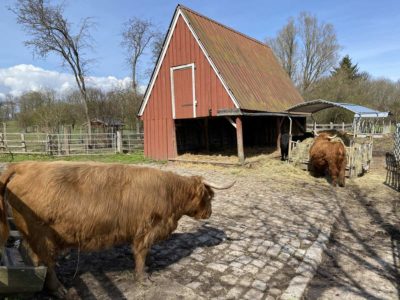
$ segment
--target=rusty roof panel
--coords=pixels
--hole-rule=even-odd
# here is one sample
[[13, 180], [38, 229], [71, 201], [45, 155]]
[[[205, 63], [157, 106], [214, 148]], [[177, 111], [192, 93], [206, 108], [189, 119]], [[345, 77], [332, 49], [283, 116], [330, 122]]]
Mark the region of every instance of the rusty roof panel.
[[305, 102], [286, 73], [280, 65], [269, 47], [262, 43], [199, 14], [185, 7], [179, 6], [203, 45], [228, 87], [232, 92], [239, 104], [241, 109], [247, 110], [277, 112], [282, 112], [294, 105]]

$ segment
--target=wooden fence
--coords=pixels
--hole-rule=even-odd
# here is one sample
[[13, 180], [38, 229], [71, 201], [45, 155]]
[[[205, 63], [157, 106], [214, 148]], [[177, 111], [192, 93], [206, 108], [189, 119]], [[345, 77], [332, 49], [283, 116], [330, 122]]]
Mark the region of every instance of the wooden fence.
[[[384, 122], [385, 121], [379, 122], [373, 122], [366, 120], [368, 121], [362, 121], [358, 123], [356, 130], [356, 134], [360, 136], [365, 135], [373, 135], [377, 136], [387, 134], [391, 132], [392, 125], [390, 121]], [[333, 129], [346, 132], [353, 133], [354, 131], [353, 123], [335, 123], [331, 122], [328, 124], [316, 124], [318, 123], [311, 124], [307, 124], [307, 131], [311, 131], [315, 130], [318, 131], [331, 130]]]
[[143, 133], [123, 133], [119, 132], [113, 133], [93, 133], [90, 135], [86, 133], [66, 133], [59, 134], [31, 133], [0, 133], [0, 153], [29, 154], [45, 154], [61, 156], [76, 155], [80, 155], [122, 153], [128, 153], [139, 149], [143, 149]]

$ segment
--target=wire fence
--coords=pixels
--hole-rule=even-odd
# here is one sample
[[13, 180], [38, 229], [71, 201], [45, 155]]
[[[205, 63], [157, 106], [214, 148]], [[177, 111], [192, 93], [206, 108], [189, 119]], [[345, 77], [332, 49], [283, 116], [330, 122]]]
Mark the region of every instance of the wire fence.
[[34, 133], [0, 133], [0, 152], [6, 153], [23, 154], [44, 154], [60, 156], [79, 155], [104, 154], [123, 153], [132, 152], [138, 150], [143, 149], [143, 133], [125, 133], [117, 132], [115, 133], [93, 133], [90, 135], [86, 133], [68, 133], [56, 134]]

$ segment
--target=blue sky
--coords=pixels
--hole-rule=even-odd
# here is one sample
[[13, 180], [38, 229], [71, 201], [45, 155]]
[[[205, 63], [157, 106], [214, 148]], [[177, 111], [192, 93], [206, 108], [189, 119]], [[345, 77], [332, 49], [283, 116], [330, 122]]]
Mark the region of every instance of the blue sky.
[[[393, 0], [367, 1], [338, 0], [334, 1], [311, 0], [295, 1], [284, 0], [276, 1], [234, 1], [230, 0], [208, 1], [194, 1], [148, 0], [144, 1], [128, 0], [66, 0], [66, 17], [76, 25], [83, 17], [92, 17], [97, 24], [93, 32], [94, 52], [88, 52], [87, 58], [95, 59], [95, 63], [91, 66], [90, 74], [95, 82], [98, 77], [103, 85], [108, 79], [125, 83], [130, 73], [124, 59], [124, 53], [120, 45], [120, 34], [123, 22], [134, 16], [149, 19], [164, 33], [167, 29], [177, 4], [180, 3], [207, 16], [259, 40], [274, 36], [279, 29], [286, 23], [289, 17], [296, 16], [303, 10], [316, 15], [319, 20], [333, 24], [340, 44], [342, 55], [349, 54], [354, 63], [358, 63], [360, 71], [366, 71], [376, 78], [385, 77], [396, 81], [400, 79], [400, 1]], [[45, 60], [33, 56], [31, 50], [24, 46], [23, 42], [27, 37], [15, 20], [15, 16], [6, 8], [15, 2], [11, 0], [0, 0], [0, 93], [6, 93], [30, 80], [26, 73], [22, 80], [17, 76], [20, 71], [32, 72], [32, 78], [41, 78], [42, 85], [46, 86], [46, 74], [52, 74], [53, 78], [59, 73], [68, 73], [69, 69], [63, 69], [58, 58], [50, 56]], [[15, 76], [12, 85], [3, 82], [6, 76]], [[147, 77], [141, 76], [141, 83], [145, 85]], [[55, 80], [49, 80], [50, 87], [54, 84]], [[149, 60], [144, 56], [144, 64]], [[23, 67], [14, 68], [19, 65], [27, 65]]]

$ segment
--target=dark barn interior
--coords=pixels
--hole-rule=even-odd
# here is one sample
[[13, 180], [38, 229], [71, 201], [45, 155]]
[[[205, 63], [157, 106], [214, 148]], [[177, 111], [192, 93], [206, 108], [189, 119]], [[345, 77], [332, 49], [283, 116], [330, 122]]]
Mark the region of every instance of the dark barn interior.
[[[175, 120], [176, 136], [178, 155], [186, 153], [192, 153], [196, 154], [201, 153], [214, 153], [230, 155], [237, 153], [237, 143], [236, 130], [227, 117], [184, 119]], [[284, 117], [270, 116], [242, 116], [243, 128], [243, 142], [245, 150], [253, 149], [251, 152], [262, 153], [266, 151], [270, 152], [276, 149], [279, 131], [277, 126], [281, 126], [281, 133], [287, 133], [289, 130], [289, 122], [288, 118]], [[305, 118], [292, 118], [293, 122], [292, 129], [294, 135], [302, 131], [301, 127], [305, 124]], [[234, 123], [234, 116], [232, 120]]]

